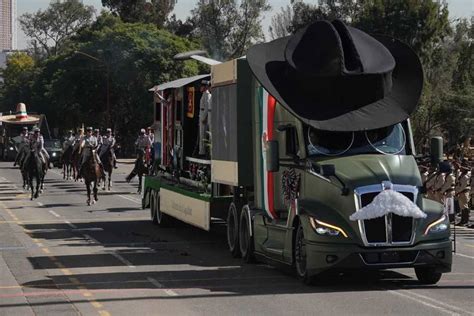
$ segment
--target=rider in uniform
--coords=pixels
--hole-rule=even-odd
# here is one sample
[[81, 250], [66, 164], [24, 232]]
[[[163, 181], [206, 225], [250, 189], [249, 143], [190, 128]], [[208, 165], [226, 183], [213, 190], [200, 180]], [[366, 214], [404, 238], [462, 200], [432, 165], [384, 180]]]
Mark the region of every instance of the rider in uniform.
[[100, 135], [100, 131], [99, 129], [95, 129], [93, 135], [94, 136], [97, 138], [98, 146], [99, 148], [102, 144], [102, 136]]
[[64, 154], [65, 150], [70, 146], [74, 146], [73, 145], [75, 141], [75, 138], [72, 130], [69, 130], [67, 135], [64, 138], [62, 149], [62, 150]]
[[48, 169], [50, 168], [49, 164], [49, 160], [50, 158], [48, 153], [44, 147], [44, 139], [40, 132], [39, 128], [35, 127], [33, 130], [34, 134], [30, 144], [31, 148], [34, 149], [39, 156], [43, 163], [44, 164], [46, 165]]
[[116, 143], [116, 141], [113, 135], [112, 136], [112, 132], [111, 128], [107, 128], [106, 133], [106, 135], [102, 136], [102, 143], [100, 146], [99, 153], [99, 157], [102, 157], [108, 147], [109, 149], [113, 159], [113, 166], [115, 169], [117, 168], [116, 163], [116, 156], [114, 151], [114, 147]]
[[[98, 146], [98, 142], [97, 139], [92, 133], [93, 130], [91, 126], [86, 129], [86, 134], [83, 138], [81, 142], [80, 149], [81, 153], [85, 149], [83, 148], [88, 148], [91, 150], [91, 154], [94, 155], [97, 161], [102, 169], [102, 165], [99, 157], [95, 151], [95, 150]], [[81, 154], [81, 161], [80, 164], [79, 172], [78, 174], [80, 175], [84, 164], [88, 158], [84, 155]]]
[[29, 139], [28, 128], [24, 126], [20, 135], [20, 143], [18, 148], [18, 152], [15, 159], [14, 166], [18, 165], [19, 163], [21, 167], [21, 162], [24, 156], [24, 152], [25, 148], [29, 145]]
[[137, 158], [139, 158], [138, 154], [139, 154], [140, 151], [144, 151], [148, 148], [150, 148], [152, 144], [150, 139], [148, 135], [146, 135], [146, 133], [145, 129], [141, 129], [140, 132], [140, 133], [136, 141], [135, 140], [135, 145], [137, 149]]

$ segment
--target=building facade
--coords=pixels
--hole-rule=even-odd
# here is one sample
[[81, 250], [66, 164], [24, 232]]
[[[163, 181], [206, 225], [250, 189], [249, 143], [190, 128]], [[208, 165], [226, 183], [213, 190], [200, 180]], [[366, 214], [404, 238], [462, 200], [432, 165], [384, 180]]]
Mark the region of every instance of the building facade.
[[16, 49], [16, 33], [16, 0], [0, 0], [0, 52], [4, 50], [11, 50]]

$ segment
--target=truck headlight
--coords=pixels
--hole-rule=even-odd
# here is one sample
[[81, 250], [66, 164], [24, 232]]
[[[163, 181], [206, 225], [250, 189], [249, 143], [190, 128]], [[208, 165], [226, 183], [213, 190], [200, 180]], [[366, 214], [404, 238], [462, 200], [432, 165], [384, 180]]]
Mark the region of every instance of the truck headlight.
[[14, 147], [10, 147], [9, 150], [12, 151], [14, 150]]
[[341, 235], [347, 238], [348, 236], [344, 231], [344, 230], [339, 227], [323, 222], [312, 217], [309, 217], [310, 222], [312, 227], [317, 234], [322, 235], [333, 236], [337, 236]]
[[443, 215], [441, 218], [435, 221], [428, 225], [424, 233], [424, 235], [427, 235], [429, 233], [436, 233], [446, 231], [449, 227], [449, 223], [446, 223], [446, 219], [447, 219], [446, 215]]
[[56, 151], [55, 153], [54, 151], [52, 154], [52, 157], [56, 157], [57, 155]]

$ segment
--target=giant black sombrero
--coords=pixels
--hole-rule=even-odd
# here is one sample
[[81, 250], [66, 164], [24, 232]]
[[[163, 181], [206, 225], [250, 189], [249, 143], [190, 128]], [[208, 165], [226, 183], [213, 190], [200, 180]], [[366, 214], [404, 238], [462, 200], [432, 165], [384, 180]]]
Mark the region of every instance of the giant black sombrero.
[[332, 22], [318, 21], [298, 31], [293, 35], [251, 47], [247, 53], [247, 59], [253, 73], [262, 86], [283, 106], [308, 124], [318, 129], [333, 131], [353, 131], [373, 129], [389, 126], [407, 119], [416, 108], [421, 94], [423, 82], [423, 71], [419, 58], [410, 47], [395, 39], [385, 36], [371, 36], [361, 30], [346, 25], [338, 19]]

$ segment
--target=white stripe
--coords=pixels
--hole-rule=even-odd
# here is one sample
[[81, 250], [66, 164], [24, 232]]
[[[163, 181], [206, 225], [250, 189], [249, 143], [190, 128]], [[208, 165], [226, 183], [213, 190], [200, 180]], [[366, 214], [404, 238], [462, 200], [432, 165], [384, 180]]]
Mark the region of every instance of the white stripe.
[[455, 255], [462, 257], [469, 258], [470, 259], [474, 259], [474, 257], [473, 256], [469, 256], [464, 254], [458, 253], [456, 251]]
[[77, 229], [77, 226], [66, 220], [67, 221], [64, 221], [67, 225], [74, 229]]
[[54, 216], [58, 218], [61, 216], [52, 210], [47, 211]]
[[409, 290], [409, 295], [413, 295], [426, 300], [434, 304], [440, 304], [452, 310], [460, 313], [464, 313], [469, 314], [470, 312], [449, 304], [445, 302], [440, 301], [424, 295], [417, 293], [411, 290], [410, 292]]
[[157, 288], [163, 288], [163, 285], [153, 278], [149, 277], [147, 277], [147, 280]]
[[130, 268], [136, 268], [132, 263], [120, 255], [116, 253], [111, 253], [112, 257], [113, 256], [126, 265]]
[[139, 201], [133, 198], [122, 195], [117, 195], [120, 197], [129, 201], [133, 202], [137, 204], [141, 204], [141, 201]]
[[434, 305], [411, 296], [406, 294], [402, 293], [399, 291], [384, 289], [385, 290], [390, 293], [395, 295], [400, 296], [413, 301], [440, 311], [450, 315], [459, 315], [459, 314], [446, 309], [439, 306]]
[[39, 202], [37, 202], [38, 206], [43, 207], [44, 206], [43, 203]]

